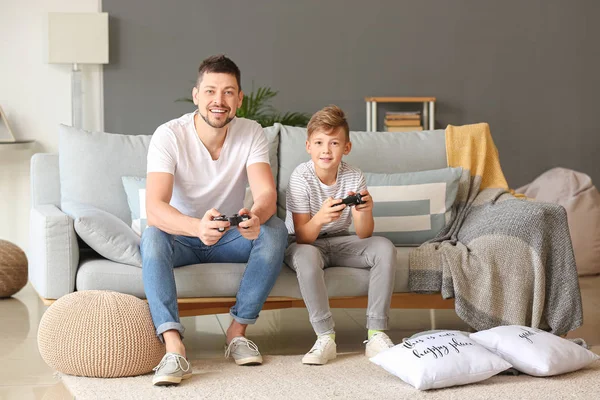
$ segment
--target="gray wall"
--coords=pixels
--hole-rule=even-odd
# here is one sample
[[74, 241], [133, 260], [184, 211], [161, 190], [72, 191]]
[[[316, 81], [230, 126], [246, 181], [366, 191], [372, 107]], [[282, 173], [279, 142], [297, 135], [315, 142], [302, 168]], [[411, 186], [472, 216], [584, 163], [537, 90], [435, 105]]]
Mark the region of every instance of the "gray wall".
[[600, 147], [600, 124], [595, 120], [598, 110], [600, 55], [598, 43], [600, 36], [600, 2], [593, 0], [370, 0], [301, 0], [137, 1], [103, 0], [103, 7], [110, 15], [111, 63], [104, 67], [105, 125], [107, 131], [132, 134], [151, 134], [158, 125], [191, 110], [191, 104], [173, 102], [177, 98], [189, 96], [200, 60], [212, 54], [225, 53], [241, 67], [243, 89], [266, 85], [280, 92], [273, 104], [281, 110], [312, 112], [330, 103], [338, 104], [347, 112], [352, 130], [365, 130], [365, 96], [437, 96], [436, 127], [488, 121], [500, 155], [503, 169], [511, 187], [519, 187], [553, 166], [563, 166], [588, 173], [600, 187], [600, 166], [594, 154]]

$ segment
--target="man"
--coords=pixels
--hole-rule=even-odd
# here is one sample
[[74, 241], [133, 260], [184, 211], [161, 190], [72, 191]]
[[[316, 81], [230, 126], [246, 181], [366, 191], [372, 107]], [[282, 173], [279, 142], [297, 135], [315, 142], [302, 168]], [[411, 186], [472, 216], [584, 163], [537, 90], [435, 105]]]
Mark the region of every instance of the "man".
[[[185, 348], [182, 341], [184, 329], [179, 320], [173, 268], [196, 263], [247, 263], [234, 305], [230, 310], [233, 320], [227, 331], [227, 356], [231, 355], [238, 365], [261, 364], [262, 358], [256, 345], [245, 337], [246, 325], [254, 323], [280, 272], [287, 243], [287, 231], [284, 223], [274, 215], [276, 210], [276, 190], [268, 159], [268, 143], [260, 125], [253, 121], [234, 117], [243, 100], [239, 69], [233, 61], [222, 55], [208, 58], [201, 63], [192, 96], [197, 110], [161, 125], [153, 135], [148, 153], [146, 200], [148, 227], [143, 233], [141, 245], [144, 286], [157, 336], [165, 343], [167, 353], [155, 370], [153, 385], [177, 384], [191, 375], [191, 367], [185, 356]], [[230, 216], [248, 214], [249, 219], [232, 228], [229, 222], [212, 220], [222, 214]], [[247, 182], [255, 200], [250, 211], [242, 207]]]

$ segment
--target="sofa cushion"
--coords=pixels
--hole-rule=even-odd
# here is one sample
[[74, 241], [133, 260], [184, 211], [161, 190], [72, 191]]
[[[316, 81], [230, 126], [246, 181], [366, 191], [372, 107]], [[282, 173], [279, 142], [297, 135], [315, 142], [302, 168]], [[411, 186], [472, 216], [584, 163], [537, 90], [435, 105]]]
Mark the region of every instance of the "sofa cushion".
[[[203, 297], [235, 297], [239, 288], [239, 284], [244, 272], [246, 264], [223, 263], [206, 263], [175, 268], [174, 272], [178, 297], [198, 297], [199, 293]], [[82, 253], [76, 280], [77, 290], [112, 290], [133, 295], [141, 298], [145, 297], [142, 276], [142, 269], [128, 265], [113, 262], [90, 253]], [[329, 296], [341, 297], [346, 296], [363, 296], [368, 294], [369, 271], [365, 269], [333, 267], [325, 269], [325, 280]], [[287, 297], [302, 298], [295, 273], [284, 264], [282, 270], [270, 295]], [[397, 252], [394, 292], [408, 292], [408, 262], [409, 254], [412, 249], [407, 247], [398, 247]]]
[[450, 218], [452, 206], [456, 198], [462, 168], [446, 168], [437, 170], [391, 174], [384, 174], [364, 173], [368, 189], [374, 200], [373, 214], [375, 222], [374, 235], [383, 236], [389, 239], [397, 246], [412, 246], [419, 245], [435, 237], [442, 229]]
[[90, 205], [114, 215], [129, 225], [131, 224], [130, 212], [121, 179], [122, 176], [145, 176], [147, 152], [151, 136], [147, 135], [134, 136], [99, 132], [90, 132], [63, 125], [59, 126], [59, 167], [61, 191], [61, 209], [67, 214], [73, 216], [73, 205], [80, 204]]
[[[419, 171], [439, 169], [448, 167], [445, 146], [445, 130], [434, 130], [429, 131], [403, 133], [383, 132], [350, 132], [350, 138], [352, 142], [352, 150], [350, 154], [344, 157], [344, 161], [360, 169], [364, 172], [381, 173], [394, 173]], [[285, 195], [290, 176], [294, 169], [301, 163], [310, 160], [309, 154], [305, 150], [307, 135], [307, 128], [285, 126], [281, 125], [279, 152], [278, 196], [278, 209], [277, 213], [280, 218], [285, 218]]]
[[139, 247], [140, 239], [129, 226], [126, 225], [123, 221], [111, 214], [89, 205], [76, 204], [72, 204], [71, 210], [75, 219], [74, 224], [74, 229], [84, 242], [99, 254], [108, 259], [117, 262], [132, 265], [137, 267], [141, 267], [142, 263], [141, 255]]
[[277, 123], [272, 126], [264, 128], [265, 135], [268, 141], [269, 145], [269, 160], [275, 184], [277, 184], [278, 180], [278, 171], [279, 167], [278, 163], [279, 137], [280, 131], [282, 124]]
[[142, 177], [133, 177], [130, 176], [126, 177], [122, 177], [123, 186], [127, 197], [127, 200], [131, 214], [131, 218], [132, 222], [131, 227], [138, 236], [141, 236], [144, 230], [147, 226], [147, 217], [145, 207], [146, 178]]

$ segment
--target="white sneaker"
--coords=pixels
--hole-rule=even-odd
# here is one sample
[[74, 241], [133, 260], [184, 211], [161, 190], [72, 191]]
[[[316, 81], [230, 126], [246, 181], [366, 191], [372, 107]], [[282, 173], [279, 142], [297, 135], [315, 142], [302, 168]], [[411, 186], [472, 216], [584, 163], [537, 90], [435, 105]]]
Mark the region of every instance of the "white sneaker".
[[311, 349], [302, 359], [302, 364], [317, 365], [325, 365], [328, 361], [336, 358], [336, 353], [337, 347], [335, 341], [328, 335], [322, 335], [317, 338], [317, 340]]
[[369, 340], [365, 341], [366, 345], [365, 355], [369, 358], [373, 357], [382, 351], [386, 350], [395, 346], [388, 336], [388, 335], [383, 332], [378, 332], [373, 335]]

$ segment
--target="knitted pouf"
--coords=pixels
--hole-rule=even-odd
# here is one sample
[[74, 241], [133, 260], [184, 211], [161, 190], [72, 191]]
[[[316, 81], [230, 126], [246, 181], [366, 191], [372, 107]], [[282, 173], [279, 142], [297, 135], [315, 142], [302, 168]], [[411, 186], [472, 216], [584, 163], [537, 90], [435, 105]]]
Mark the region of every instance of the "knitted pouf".
[[16, 293], [26, 285], [28, 277], [28, 262], [25, 253], [17, 246], [8, 241], [0, 240], [0, 298], [9, 297]]
[[38, 332], [38, 345], [41, 356], [50, 367], [66, 374], [90, 377], [101, 377], [106, 378], [132, 376], [150, 372], [158, 364], [165, 353], [165, 348], [156, 335], [147, 303], [137, 297], [112, 291], [89, 290], [71, 293], [62, 297], [50, 306], [41, 319]]

